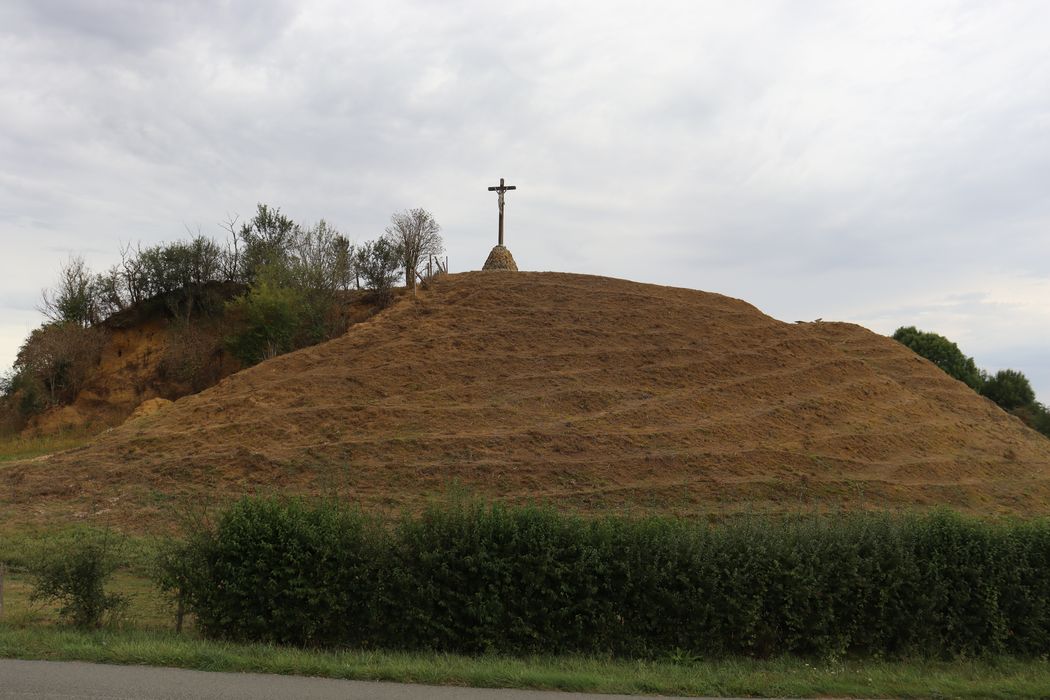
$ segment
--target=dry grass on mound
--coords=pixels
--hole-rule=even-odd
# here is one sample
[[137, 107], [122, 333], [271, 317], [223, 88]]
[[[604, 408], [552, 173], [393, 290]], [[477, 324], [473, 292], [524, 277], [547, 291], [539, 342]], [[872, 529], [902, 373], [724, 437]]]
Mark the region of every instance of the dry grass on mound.
[[332, 341], [272, 360], [227, 378], [215, 387], [105, 433], [88, 447], [39, 461], [0, 465], [0, 520], [30, 522], [72, 514], [144, 528], [173, 520], [180, 505], [230, 497], [253, 490], [340, 494], [376, 509], [415, 507], [453, 482], [484, 497], [517, 501], [538, 499], [585, 511], [626, 510], [690, 514], [849, 508], [920, 508], [942, 503], [975, 513], [1044, 513], [1050, 500], [1050, 442], [896, 342], [849, 323], [784, 324], [737, 299], [696, 291], [570, 274], [488, 272], [451, 275]]

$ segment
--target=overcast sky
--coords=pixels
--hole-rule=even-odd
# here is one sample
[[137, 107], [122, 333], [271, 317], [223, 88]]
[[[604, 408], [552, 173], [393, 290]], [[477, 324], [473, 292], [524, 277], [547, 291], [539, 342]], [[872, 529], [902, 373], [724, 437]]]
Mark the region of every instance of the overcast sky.
[[903, 324], [941, 332], [989, 371], [1009, 366], [1027, 373], [1044, 403], [1050, 397], [1050, 2], [1003, 1], [589, 2], [542, 1], [428, 2], [107, 1], [4, 0], [0, 7], [0, 363], [8, 367], [25, 335], [42, 320], [34, 307], [68, 255], [82, 255], [98, 271], [116, 262], [120, 243], [172, 241], [198, 230], [221, 237], [220, 221], [268, 202], [306, 224], [324, 218], [354, 241], [378, 236], [396, 209], [425, 206], [442, 224], [453, 272], [479, 268], [496, 238], [496, 197], [485, 190], [502, 176], [519, 189], [507, 196], [507, 243], [522, 269], [591, 273], [718, 292], [747, 300], [778, 319], [849, 320], [886, 334]]

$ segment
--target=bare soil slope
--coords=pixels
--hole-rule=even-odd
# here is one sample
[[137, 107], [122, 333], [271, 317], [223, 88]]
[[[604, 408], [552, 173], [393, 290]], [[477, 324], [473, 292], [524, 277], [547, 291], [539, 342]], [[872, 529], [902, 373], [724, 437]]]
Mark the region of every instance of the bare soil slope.
[[0, 511], [24, 521], [70, 510], [138, 523], [169, 519], [182, 501], [227, 497], [254, 489], [343, 494], [372, 507], [412, 507], [455, 482], [483, 496], [512, 500], [539, 499], [585, 510], [630, 509], [688, 513], [852, 507], [876, 508], [921, 507], [943, 503], [979, 513], [1043, 513], [1050, 502], [1050, 442], [895, 341], [855, 325], [839, 323], [785, 324], [738, 300], [710, 293], [571, 274], [488, 272], [450, 276], [335, 340], [269, 361], [226, 378], [216, 386], [108, 432], [86, 448], [0, 469]]
[[[105, 328], [106, 340], [97, 364], [73, 403], [54, 407], [33, 418], [27, 427], [26, 434], [43, 436], [63, 432], [93, 432], [119, 424], [141, 404], [162, 397], [172, 399], [192, 393], [195, 388], [187, 382], [164, 376], [161, 369], [172, 342], [168, 319], [158, 314], [126, 324]], [[239, 365], [233, 358], [223, 355], [202, 358], [213, 383], [239, 369]]]

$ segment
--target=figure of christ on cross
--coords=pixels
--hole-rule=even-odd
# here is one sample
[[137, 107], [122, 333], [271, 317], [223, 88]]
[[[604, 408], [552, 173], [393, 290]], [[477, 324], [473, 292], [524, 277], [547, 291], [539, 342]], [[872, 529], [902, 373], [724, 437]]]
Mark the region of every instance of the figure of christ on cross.
[[493, 191], [498, 192], [499, 222], [499, 232], [498, 245], [504, 246], [504, 196], [505, 192], [516, 189], [516, 186], [510, 185], [505, 185], [504, 178], [501, 178], [499, 186], [494, 186], [488, 187], [488, 191]]

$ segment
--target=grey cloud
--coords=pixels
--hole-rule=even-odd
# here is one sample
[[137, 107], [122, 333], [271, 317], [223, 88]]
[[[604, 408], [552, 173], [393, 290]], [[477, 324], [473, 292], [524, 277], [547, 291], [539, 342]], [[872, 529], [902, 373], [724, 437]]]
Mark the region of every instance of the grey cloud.
[[[218, 234], [217, 221], [266, 201], [307, 222], [324, 217], [355, 239], [377, 236], [395, 209], [427, 205], [444, 225], [453, 270], [479, 266], [493, 240], [494, 202], [484, 188], [503, 175], [521, 187], [508, 204], [508, 240], [523, 268], [577, 270], [730, 293], [788, 320], [825, 315], [879, 320], [944, 307], [945, 294], [980, 294], [979, 272], [1050, 278], [1050, 206], [1042, 191], [1050, 173], [1047, 36], [1050, 18], [1037, 1], [995, 6], [978, 3], [742, 3], [733, 7], [669, 1], [642, 11], [636, 3], [243, 2], [13, 2], [0, 10], [0, 239], [25, 242], [17, 264], [0, 261], [10, 289], [36, 291], [58, 268], [54, 250], [84, 253], [99, 268], [114, 261], [120, 241], [176, 239], [185, 224]], [[988, 303], [963, 299], [950, 313], [988, 329]], [[1008, 313], [1031, 317], [1020, 305]]]
[[163, 0], [152, 2], [133, 0], [15, 0], [5, 4], [8, 33], [30, 35], [46, 42], [60, 43], [70, 49], [71, 59], [79, 53], [91, 56], [111, 51], [114, 59], [127, 59], [129, 54], [155, 53], [177, 44], [189, 34], [208, 37], [224, 46], [244, 51], [252, 47], [264, 47], [271, 36], [281, 31], [295, 18], [297, 3], [286, 1], [255, 2], [251, 0], [226, 1], [218, 3], [205, 0]]

